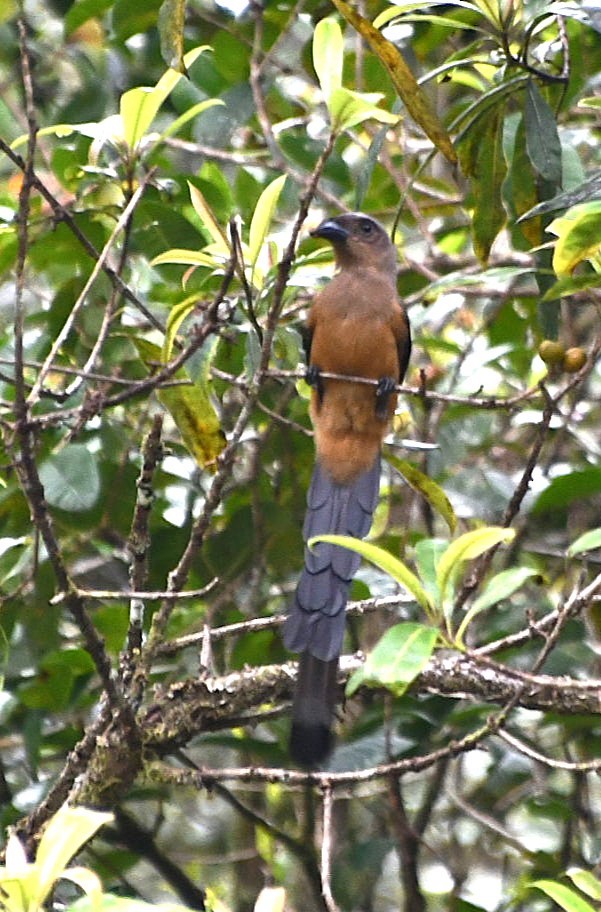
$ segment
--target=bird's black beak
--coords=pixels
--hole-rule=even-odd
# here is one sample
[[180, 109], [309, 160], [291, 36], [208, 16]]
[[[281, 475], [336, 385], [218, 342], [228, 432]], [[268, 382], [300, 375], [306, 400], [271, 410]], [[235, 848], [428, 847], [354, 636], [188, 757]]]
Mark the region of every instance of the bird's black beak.
[[349, 233], [346, 229], [342, 227], [336, 219], [327, 219], [320, 224], [317, 228], [310, 232], [312, 237], [323, 238], [332, 242], [344, 242], [349, 237]]

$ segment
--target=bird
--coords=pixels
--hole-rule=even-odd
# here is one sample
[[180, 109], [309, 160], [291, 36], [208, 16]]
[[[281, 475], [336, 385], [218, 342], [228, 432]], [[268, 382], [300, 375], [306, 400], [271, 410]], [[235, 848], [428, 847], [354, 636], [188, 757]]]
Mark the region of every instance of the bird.
[[[314, 296], [304, 330], [304, 341], [307, 358], [307, 380], [311, 387], [310, 415], [314, 431], [316, 458], [308, 494], [303, 536], [305, 542], [304, 566], [282, 630], [285, 647], [300, 655], [293, 705], [289, 750], [293, 761], [308, 769], [324, 763], [333, 746], [332, 729], [336, 707], [338, 667], [345, 629], [345, 609], [349, 589], [361, 559], [357, 553], [329, 543], [317, 543], [312, 550], [306, 544], [314, 535], [345, 534], [362, 539], [368, 534], [379, 495], [382, 444], [397, 404], [396, 386], [405, 376], [411, 350], [411, 333], [408, 318], [396, 292], [397, 252], [384, 227], [372, 216], [359, 212], [349, 212], [325, 219], [311, 233], [313, 237], [326, 240], [332, 246], [337, 270], [329, 282]], [[327, 378], [325, 373], [372, 380], [372, 384]]]

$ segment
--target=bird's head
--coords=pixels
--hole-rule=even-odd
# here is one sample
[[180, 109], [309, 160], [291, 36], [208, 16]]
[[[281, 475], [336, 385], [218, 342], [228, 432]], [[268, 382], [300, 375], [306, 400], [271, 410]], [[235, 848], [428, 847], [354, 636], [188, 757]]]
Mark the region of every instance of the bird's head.
[[396, 249], [381, 224], [370, 216], [362, 213], [345, 213], [338, 216], [327, 219], [311, 232], [312, 236], [328, 240], [333, 246], [337, 264], [341, 267], [374, 267], [390, 274], [396, 274]]

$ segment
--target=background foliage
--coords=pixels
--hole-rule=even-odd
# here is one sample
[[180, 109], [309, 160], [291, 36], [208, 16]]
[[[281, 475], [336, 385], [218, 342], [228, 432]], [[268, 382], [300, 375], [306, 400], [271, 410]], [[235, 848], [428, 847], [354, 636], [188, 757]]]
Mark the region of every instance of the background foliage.
[[[115, 812], [85, 860], [112, 890], [151, 901], [170, 898], [200, 909], [280, 908], [282, 885], [288, 909], [535, 910], [581, 907], [600, 857], [598, 669], [597, 650], [601, 482], [599, 337], [599, 86], [601, 10], [596, 3], [483, 0], [400, 4], [268, 0], [263, 4], [114, 0], [8, 0], [0, 11], [0, 462], [0, 612], [4, 682], [0, 703], [2, 824], [13, 824], [30, 853], [45, 823], [67, 798]], [[413, 668], [407, 690], [395, 632], [373, 657], [341, 716], [339, 745], [324, 774], [287, 769], [287, 712], [294, 673], [277, 631], [302, 561], [301, 523], [313, 459], [298, 329], [311, 294], [333, 264], [307, 233], [324, 215], [358, 207], [395, 227], [400, 256], [399, 291], [411, 317], [415, 346], [373, 533], [379, 545], [411, 569], [443, 614], [448, 647]], [[370, 648], [393, 621], [424, 622], [415, 594], [366, 563], [354, 584], [347, 652]], [[452, 537], [493, 524], [516, 534], [474, 560], [445, 549]], [[359, 684], [389, 682], [396, 696]], [[349, 655], [345, 676], [361, 664]]]

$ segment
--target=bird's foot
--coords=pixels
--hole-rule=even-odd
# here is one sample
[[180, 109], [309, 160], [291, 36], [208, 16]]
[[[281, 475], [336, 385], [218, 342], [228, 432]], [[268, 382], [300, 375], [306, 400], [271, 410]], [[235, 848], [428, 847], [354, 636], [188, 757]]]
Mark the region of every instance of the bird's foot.
[[306, 381], [309, 386], [316, 390], [320, 404], [322, 403], [324, 392], [320, 368], [315, 365], [309, 365], [306, 371], [305, 378]]
[[396, 390], [396, 380], [391, 377], [382, 377], [378, 382], [376, 389], [376, 402], [375, 413], [377, 418], [385, 421], [388, 417], [388, 409], [390, 397]]

